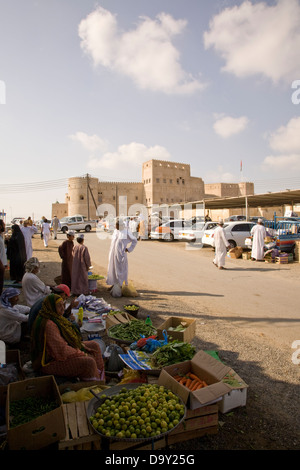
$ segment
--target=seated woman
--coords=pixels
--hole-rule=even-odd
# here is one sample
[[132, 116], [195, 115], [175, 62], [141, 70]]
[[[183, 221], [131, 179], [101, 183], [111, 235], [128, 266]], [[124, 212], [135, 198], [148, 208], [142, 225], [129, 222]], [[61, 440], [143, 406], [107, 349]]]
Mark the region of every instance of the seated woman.
[[25, 299], [28, 306], [30, 307], [38, 300], [44, 296], [51, 294], [51, 287], [45, 285], [37, 275], [40, 269], [40, 263], [36, 257], [31, 257], [25, 264], [25, 273], [22, 279], [22, 288]]
[[72, 323], [63, 316], [64, 312], [64, 303], [62, 298], [56, 294], [50, 294], [45, 299], [41, 309], [32, 327], [31, 334], [31, 354], [32, 366], [34, 370], [42, 374], [66, 377], [72, 378], [76, 377], [83, 381], [104, 379], [104, 363], [100, 347], [97, 342], [91, 341], [82, 341], [78, 330], [74, 327]]
[[20, 292], [17, 288], [7, 288], [2, 292], [0, 300], [0, 339], [6, 343], [11, 344], [19, 343], [20, 341], [27, 332], [28, 312], [29, 314], [30, 307], [18, 304]]

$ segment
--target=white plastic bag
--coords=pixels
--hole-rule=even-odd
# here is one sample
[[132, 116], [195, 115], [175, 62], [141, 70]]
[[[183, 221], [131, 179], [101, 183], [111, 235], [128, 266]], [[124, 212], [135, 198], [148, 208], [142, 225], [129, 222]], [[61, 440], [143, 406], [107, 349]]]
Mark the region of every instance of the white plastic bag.
[[112, 297], [118, 298], [116, 297], [122, 297], [122, 286], [121, 288], [120, 284], [115, 284], [112, 289], [111, 292]]

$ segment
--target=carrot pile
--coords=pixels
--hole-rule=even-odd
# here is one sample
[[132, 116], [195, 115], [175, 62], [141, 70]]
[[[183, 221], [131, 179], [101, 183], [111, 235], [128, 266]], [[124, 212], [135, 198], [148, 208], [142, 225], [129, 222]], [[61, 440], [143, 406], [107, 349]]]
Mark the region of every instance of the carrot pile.
[[207, 383], [194, 374], [195, 373], [188, 372], [187, 374], [181, 375], [175, 375], [173, 378], [181, 384], [188, 388], [191, 391], [195, 391], [207, 386]]

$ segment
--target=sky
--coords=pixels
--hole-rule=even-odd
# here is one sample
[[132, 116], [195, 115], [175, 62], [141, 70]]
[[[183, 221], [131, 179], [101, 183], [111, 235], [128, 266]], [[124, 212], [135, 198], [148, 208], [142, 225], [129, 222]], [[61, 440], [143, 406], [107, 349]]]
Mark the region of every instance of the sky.
[[1, 157], [0, 210], [5, 209], [8, 222], [13, 217], [51, 217], [52, 202], [64, 202], [69, 177], [90, 175], [102, 181], [142, 181], [142, 163], [153, 158], [191, 164], [191, 176], [201, 177], [205, 183], [254, 181], [256, 193], [300, 188], [300, 0], [244, 0], [101, 0], [0, 0], [0, 153]]

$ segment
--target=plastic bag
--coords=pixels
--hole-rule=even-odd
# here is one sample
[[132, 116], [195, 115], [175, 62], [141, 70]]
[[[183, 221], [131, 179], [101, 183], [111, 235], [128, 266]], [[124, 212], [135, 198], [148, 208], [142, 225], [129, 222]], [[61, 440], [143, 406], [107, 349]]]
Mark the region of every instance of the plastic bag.
[[94, 393], [98, 394], [102, 391], [108, 387], [104, 385], [102, 386], [96, 385], [98, 386], [86, 387], [82, 388], [77, 391], [72, 390], [64, 393], [61, 396], [63, 403], [67, 403], [78, 402], [87, 401], [94, 397], [94, 396], [90, 391], [91, 388], [94, 392]]
[[129, 281], [127, 287], [124, 281], [122, 288], [122, 295], [125, 297], [136, 297], [139, 295], [134, 286], [132, 281]]
[[112, 289], [111, 292], [112, 297], [119, 298], [117, 297], [122, 297], [122, 288], [119, 284], [115, 284]]

